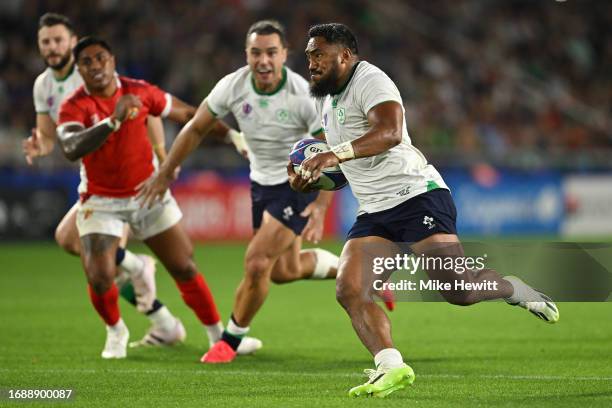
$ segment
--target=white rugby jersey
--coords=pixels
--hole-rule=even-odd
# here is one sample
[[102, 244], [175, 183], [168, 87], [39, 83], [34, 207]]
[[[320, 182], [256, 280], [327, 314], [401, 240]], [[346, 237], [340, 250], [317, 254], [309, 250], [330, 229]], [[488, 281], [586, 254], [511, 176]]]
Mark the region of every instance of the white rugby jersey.
[[83, 80], [77, 70], [74, 63], [72, 69], [65, 78], [59, 80], [54, 77], [52, 69], [48, 68], [38, 76], [34, 84], [33, 95], [35, 110], [38, 113], [48, 113], [53, 121], [57, 124], [59, 109], [61, 104], [65, 98], [74, 92], [77, 88], [83, 84]]
[[302, 77], [285, 66], [283, 70], [283, 78], [276, 90], [266, 93], [257, 90], [249, 67], [245, 66], [226, 76], [218, 82], [207, 98], [207, 104], [212, 114], [221, 118], [230, 112], [234, 115], [249, 147], [250, 179], [262, 185], [276, 185], [288, 181], [286, 167], [293, 143], [321, 131], [321, 124], [312, 99], [309, 95], [308, 82]]
[[[438, 187], [448, 188], [439, 173], [411, 143], [405, 120], [402, 127], [402, 140], [400, 144], [378, 155], [350, 160], [339, 164], [349, 183], [360, 205], [359, 213], [370, 213], [382, 211], [394, 207], [415, 196]], [[401, 106], [405, 116], [402, 100], [399, 91], [391, 79], [380, 69], [365, 61], [359, 61], [345, 87], [338, 94], [316, 99], [316, 107], [321, 119], [328, 144], [332, 146], [359, 138], [370, 129], [366, 114], [378, 104], [389, 101], [397, 101]]]

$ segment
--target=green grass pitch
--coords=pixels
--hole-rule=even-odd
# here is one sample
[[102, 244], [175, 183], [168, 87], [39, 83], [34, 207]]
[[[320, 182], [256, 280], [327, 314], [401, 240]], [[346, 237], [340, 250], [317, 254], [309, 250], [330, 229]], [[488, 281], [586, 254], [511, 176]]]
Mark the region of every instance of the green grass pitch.
[[[158, 267], [158, 296], [184, 323], [189, 333], [185, 344], [172, 348], [130, 350], [127, 360], [103, 361], [99, 356], [105, 337], [104, 327], [89, 302], [79, 260], [66, 255], [50, 244], [3, 244], [0, 248], [0, 388], [74, 388], [76, 399], [61, 406], [214, 407], [342, 407], [537, 406], [612, 406], [612, 303], [561, 303], [561, 322], [555, 326], [545, 324], [523, 310], [500, 303], [489, 303], [463, 308], [441, 303], [400, 303], [391, 316], [396, 344], [417, 374], [415, 385], [381, 400], [373, 399], [350, 400], [346, 395], [347, 389], [364, 381], [360, 370], [373, 367], [372, 359], [356, 338], [347, 316], [334, 299], [334, 282], [307, 281], [272, 287], [268, 300], [252, 325], [251, 334], [262, 339], [265, 347], [254, 356], [242, 357], [226, 366], [206, 366], [197, 362], [207, 347], [203, 330], [183, 301], [164, 268]], [[234, 290], [240, 278], [244, 244], [209, 244], [196, 247], [196, 260], [212, 288], [225, 322], [231, 309]], [[149, 322], [122, 300], [121, 311], [131, 331], [131, 341], [142, 337]], [[0, 406], [46, 406], [51, 404], [10, 402], [4, 398]], [[340, 243], [327, 243], [328, 249], [339, 250]]]

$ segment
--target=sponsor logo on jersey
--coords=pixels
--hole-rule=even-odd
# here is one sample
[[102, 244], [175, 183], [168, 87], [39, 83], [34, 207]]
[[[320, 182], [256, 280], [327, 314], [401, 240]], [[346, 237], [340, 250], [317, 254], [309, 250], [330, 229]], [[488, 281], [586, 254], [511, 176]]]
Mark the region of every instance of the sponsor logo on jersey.
[[53, 96], [49, 96], [47, 99], [47, 105], [51, 108], [53, 106], [54, 102], [54, 98]]

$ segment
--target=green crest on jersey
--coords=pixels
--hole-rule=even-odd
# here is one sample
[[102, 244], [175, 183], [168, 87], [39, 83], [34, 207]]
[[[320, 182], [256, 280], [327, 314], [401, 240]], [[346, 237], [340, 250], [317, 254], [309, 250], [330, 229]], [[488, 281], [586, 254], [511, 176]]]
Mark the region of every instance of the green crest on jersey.
[[346, 117], [345, 108], [341, 107], [337, 109], [336, 113], [339, 124], [344, 124], [346, 120]]
[[59, 86], [58, 88], [58, 92], [61, 93], [65, 92], [64, 91], [64, 90], [63, 86]]
[[264, 98], [258, 100], [259, 106], [262, 108], [267, 108], [269, 104], [268, 100]]
[[275, 114], [276, 114], [276, 118], [279, 122], [284, 123], [288, 121], [290, 115], [288, 110], [284, 109], [278, 109]]

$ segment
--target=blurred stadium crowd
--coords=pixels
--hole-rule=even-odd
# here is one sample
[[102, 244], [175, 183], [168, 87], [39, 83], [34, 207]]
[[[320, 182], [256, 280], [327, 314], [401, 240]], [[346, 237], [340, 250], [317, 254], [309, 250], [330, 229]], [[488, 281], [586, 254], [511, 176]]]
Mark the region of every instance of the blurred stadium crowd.
[[[400, 88], [406, 105], [408, 128], [415, 144], [440, 166], [460, 166], [478, 161], [532, 169], [546, 167], [579, 169], [612, 168], [612, 2], [593, 0], [500, 0], [385, 0], [334, 1], [238, 0], [217, 1], [107, 0], [77, 2], [68, 0], [5, 0], [0, 3], [0, 165], [5, 166], [25, 166], [20, 147], [21, 140], [29, 134], [35, 119], [31, 94], [34, 79], [44, 68], [36, 46], [37, 18], [48, 10], [64, 13], [74, 20], [79, 35], [95, 33], [107, 38], [114, 47], [120, 73], [148, 80], [197, 105], [219, 78], [244, 64], [244, 34], [251, 23], [262, 18], [275, 18], [286, 25], [292, 51], [287, 65], [306, 75], [306, 62], [303, 54], [308, 26], [318, 22], [337, 21], [350, 25], [358, 36], [361, 56], [384, 69]], [[192, 166], [233, 168], [247, 165], [229, 146], [207, 146], [214, 154], [193, 155]], [[46, 167], [68, 166], [57, 152], [43, 163]], [[177, 129], [168, 129], [170, 139]]]

